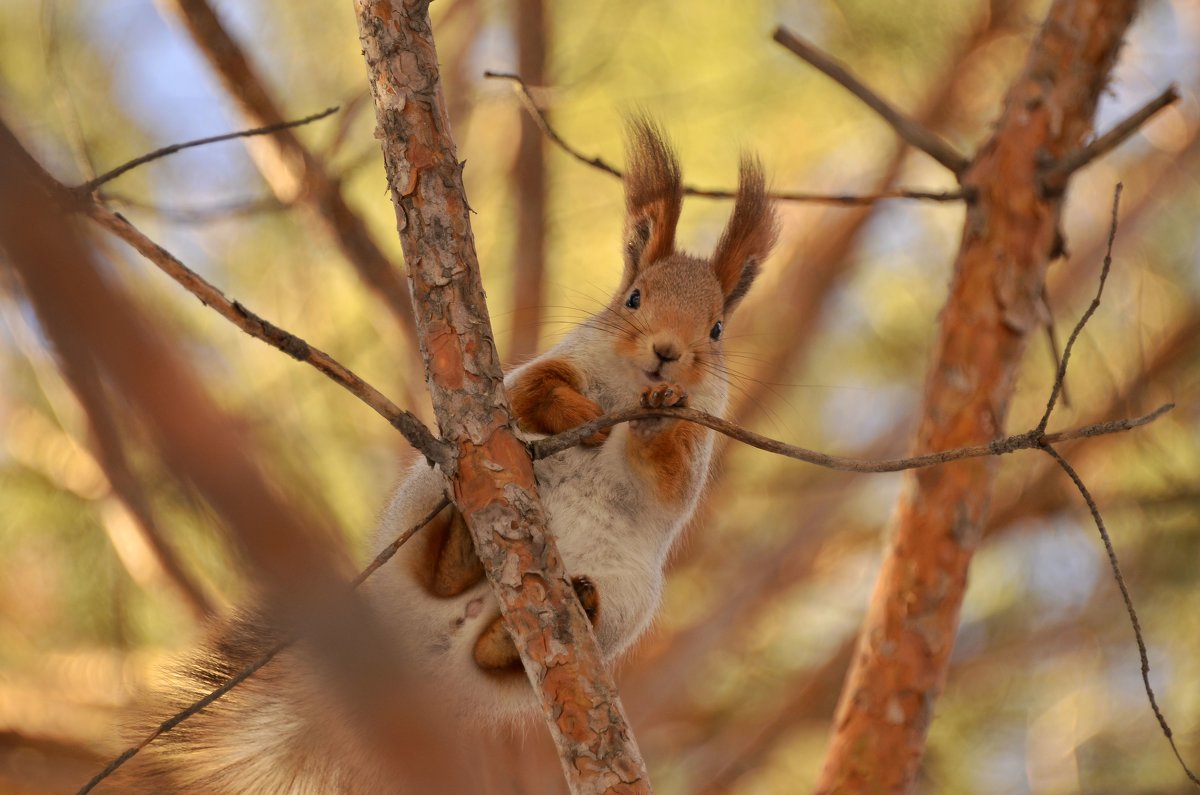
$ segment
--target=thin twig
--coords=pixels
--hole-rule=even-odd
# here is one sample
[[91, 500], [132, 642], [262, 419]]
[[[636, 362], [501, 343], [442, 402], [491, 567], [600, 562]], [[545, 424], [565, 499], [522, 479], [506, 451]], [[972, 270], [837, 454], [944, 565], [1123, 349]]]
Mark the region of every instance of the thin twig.
[[77, 795], [85, 795], [160, 736], [170, 731], [183, 722], [222, 697], [257, 672], [293, 642], [294, 638], [289, 637], [279, 641], [249, 665], [213, 691], [161, 723], [137, 744], [128, 748], [79, 789]]
[[169, 145], [133, 159], [82, 184], [74, 189], [78, 194], [84, 196], [92, 194], [96, 189], [137, 167], [186, 149], [234, 139], [265, 135], [308, 124], [331, 115], [339, 110], [336, 105], [322, 111], [300, 119]]
[[1096, 159], [1113, 150], [1132, 135], [1161, 110], [1177, 101], [1180, 96], [1176, 85], [1172, 83], [1159, 95], [1104, 134], [1096, 138], [1082, 148], [1064, 158], [1055, 165], [1047, 176], [1047, 182], [1064, 180]]
[[1195, 785], [1200, 786], [1200, 780], [1184, 760], [1173, 738], [1173, 732], [1158, 704], [1155, 693], [1149, 681], [1149, 660], [1140, 622], [1118, 562], [1118, 557], [1097, 505], [1077, 472], [1053, 446], [1049, 437], [1042, 435], [1064, 386], [1065, 375], [1072, 348], [1079, 335], [1099, 306], [1112, 261], [1112, 251], [1118, 227], [1119, 205], [1123, 185], [1118, 182], [1114, 189], [1109, 231], [1103, 263], [1095, 296], [1078, 321], [1063, 351], [1062, 357], [1045, 411], [1037, 427], [1032, 433], [1038, 435], [1038, 447], [1048, 454], [1071, 479], [1088, 507], [1104, 545], [1112, 573], [1121, 593], [1125, 608], [1133, 630], [1140, 658], [1142, 679], [1149, 703], [1162, 731], [1185, 774]]
[[821, 51], [809, 42], [781, 26], [773, 34], [774, 40], [845, 88], [873, 110], [890, 125], [903, 140], [924, 152], [958, 176], [966, 169], [970, 161], [959, 153], [947, 142], [892, 106], [856, 78], [842, 63]]
[[[1046, 312], [1046, 320], [1045, 327], [1047, 342], [1053, 361], [1053, 371], [1057, 375], [1062, 364], [1061, 347], [1053, 319], [1053, 311], [1050, 305], [1048, 292], [1043, 284], [1041, 299]], [[1069, 408], [1071, 404], [1071, 399], [1064, 376], [1061, 389], [1061, 397], [1063, 404]]]
[[382, 416], [431, 461], [452, 472], [454, 460], [449, 446], [435, 436], [415, 415], [398, 407], [375, 388], [327, 354], [298, 337], [260, 317], [236, 301], [231, 301], [218, 289], [189, 268], [167, 250], [144, 235], [123, 216], [95, 203], [84, 208], [83, 213], [133, 247], [201, 301], [250, 335], [319, 370], [356, 396]]
[[[77, 795], [86, 795], [96, 786], [156, 739], [209, 706], [255, 674], [275, 657], [295, 642], [296, 638], [292, 635], [279, 641], [248, 665], [217, 688], [161, 723], [144, 738], [115, 758], [79, 790]], [[378, 554], [375, 559], [351, 581], [351, 587], [356, 588], [396, 554], [400, 547], [428, 523], [450, 503], [444, 496], [436, 507], [415, 525], [404, 532]]]
[[1114, 244], [1118, 223], [1118, 215], [1120, 196], [1123, 189], [1123, 183], [1117, 183], [1114, 189], [1110, 227], [1105, 254], [1096, 293], [1088, 307], [1078, 321], [1066, 343], [1058, 367], [1051, 393], [1043, 414], [1036, 428], [1037, 433], [1044, 433], [1059, 396], [1063, 391], [1066, 372], [1073, 346], [1084, 327], [1099, 306], [1104, 287], [1110, 270], [1112, 259], [1112, 248]]
[[1142, 680], [1150, 705], [1163, 733], [1180, 765], [1193, 784], [1200, 787], [1200, 780], [1184, 760], [1173, 737], [1173, 732], [1157, 702], [1156, 696], [1149, 679], [1150, 669], [1147, 648], [1137, 613], [1132, 602], [1130, 593], [1120, 568], [1116, 552], [1097, 505], [1078, 474], [1070, 464], [1047, 442], [1039, 445], [1071, 479], [1086, 503], [1094, 521], [1105, 548], [1111, 570], [1118, 586], [1134, 633], [1140, 659]]
[[722, 418], [695, 409], [681, 408], [628, 409], [603, 416], [567, 431], [531, 442], [530, 446], [534, 459], [541, 459], [573, 447], [599, 430], [626, 422], [655, 417], [668, 417], [686, 420], [706, 427], [761, 450], [837, 471], [865, 473], [886, 473], [926, 467], [966, 459], [1006, 454], [1020, 450], [1037, 448], [1044, 442], [1059, 442], [1126, 431], [1151, 423], [1175, 407], [1173, 403], [1167, 403], [1140, 417], [1110, 421], [1081, 427], [1073, 430], [1047, 434], [1037, 429], [996, 440], [988, 444], [954, 449], [899, 459], [864, 460], [831, 455], [789, 444], [750, 431]]
[[[819, 203], [846, 206], [863, 206], [890, 199], [910, 199], [943, 202], [962, 201], [968, 197], [965, 191], [935, 191], [896, 189], [867, 195], [849, 194], [831, 194], [796, 191], [770, 192], [768, 197], [780, 201]], [[578, 162], [609, 174], [623, 180], [624, 172], [598, 156], [588, 156], [568, 142], [551, 126], [545, 113], [535, 102], [528, 85], [519, 74], [490, 71], [484, 71], [485, 78], [505, 80], [513, 84], [520, 100], [545, 137]], [[709, 189], [686, 185], [682, 188], [686, 195], [714, 199], [734, 199], [737, 192], [727, 189]]]

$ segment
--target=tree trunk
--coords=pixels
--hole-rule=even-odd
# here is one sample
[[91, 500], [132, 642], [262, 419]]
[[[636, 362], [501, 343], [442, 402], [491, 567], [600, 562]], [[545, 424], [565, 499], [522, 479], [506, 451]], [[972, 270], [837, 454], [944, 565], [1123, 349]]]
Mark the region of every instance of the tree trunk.
[[586, 617], [565, 574], [552, 537], [547, 533], [528, 449], [515, 437], [483, 292], [463, 183], [438, 78], [437, 59], [425, 0], [355, 0], [358, 25], [373, 94], [386, 167], [413, 296], [418, 337], [425, 360], [429, 386], [443, 438], [455, 447], [458, 465], [446, 473], [457, 507], [461, 510], [552, 732], [572, 793], [645, 793], [651, 790], [644, 765]]
[[[1009, 91], [996, 131], [962, 175], [963, 186], [973, 194], [925, 389], [924, 409], [916, 446], [918, 453], [983, 443], [1003, 435], [1006, 414], [1029, 333], [1039, 328], [1038, 307], [1047, 265], [1055, 247], [1066, 180], [1047, 180], [1052, 165], [1080, 146], [1091, 127], [1094, 111], [1136, 7], [1136, 0], [1056, 0], [1018, 78]], [[915, 780], [936, 700], [943, 685], [971, 560], [985, 517], [998, 459], [987, 458], [910, 472], [892, 522], [882, 565], [835, 718], [834, 732], [817, 788], [821, 792], [908, 792]]]

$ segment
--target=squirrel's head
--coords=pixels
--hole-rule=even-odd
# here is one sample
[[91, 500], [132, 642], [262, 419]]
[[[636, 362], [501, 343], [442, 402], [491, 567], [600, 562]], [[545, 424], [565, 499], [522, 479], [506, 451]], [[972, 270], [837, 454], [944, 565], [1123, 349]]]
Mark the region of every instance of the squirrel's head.
[[712, 256], [708, 260], [675, 250], [675, 235], [684, 193], [677, 157], [656, 125], [642, 117], [630, 121], [625, 181], [626, 207], [624, 270], [621, 287], [608, 308], [614, 315], [618, 354], [642, 373], [648, 382], [671, 381], [692, 389], [710, 378], [718, 378], [722, 339], [729, 317], [748, 290], [777, 238], [777, 224], [772, 204], [766, 193], [762, 166], [754, 157], [742, 155], [738, 188], [732, 214]]

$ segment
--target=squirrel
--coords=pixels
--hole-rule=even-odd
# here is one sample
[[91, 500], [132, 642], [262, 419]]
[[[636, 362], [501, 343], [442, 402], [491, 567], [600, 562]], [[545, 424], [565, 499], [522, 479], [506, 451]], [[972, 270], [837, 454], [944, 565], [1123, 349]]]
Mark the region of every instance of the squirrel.
[[[613, 411], [636, 407], [691, 407], [721, 416], [729, 398], [721, 346], [726, 322], [746, 294], [775, 242], [778, 224], [759, 161], [743, 155], [733, 212], [709, 260], [678, 251], [674, 242], [684, 194], [678, 158], [655, 123], [637, 117], [628, 127], [623, 273], [616, 293], [603, 309], [569, 332], [560, 343], [508, 373], [504, 381], [520, 436], [526, 441], [561, 432]], [[648, 627], [659, 603], [668, 551], [697, 506], [708, 478], [714, 436], [707, 428], [676, 418], [646, 418], [600, 430], [578, 446], [534, 463], [547, 522], [607, 662], [622, 654]], [[440, 711], [475, 727], [514, 722], [538, 708], [460, 513], [449, 504], [363, 587], [369, 607]], [[332, 753], [337, 744], [312, 740], [333, 727], [313, 709], [312, 677], [286, 670], [302, 661], [285, 655], [208, 709], [146, 749], [141, 774], [161, 791], [218, 793], [340, 791], [385, 792], [379, 770], [346, 770], [350, 764], [368, 765], [362, 754]], [[443, 474], [422, 461], [413, 465], [396, 489], [375, 532], [376, 550], [429, 514], [445, 493]], [[189, 661], [172, 701], [183, 706], [253, 658], [258, 630], [245, 623], [225, 632], [206, 656]], [[268, 721], [275, 726], [268, 741], [253, 736]], [[295, 771], [300, 758], [307, 773]]]

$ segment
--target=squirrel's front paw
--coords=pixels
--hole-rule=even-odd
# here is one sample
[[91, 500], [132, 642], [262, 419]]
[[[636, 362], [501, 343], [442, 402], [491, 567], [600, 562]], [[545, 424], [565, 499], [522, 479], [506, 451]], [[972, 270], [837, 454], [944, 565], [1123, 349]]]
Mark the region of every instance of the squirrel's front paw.
[[[599, 404], [586, 398], [582, 398], [585, 403], [585, 410], [581, 412], [581, 418], [579, 424], [598, 418], [604, 414], [603, 410]], [[606, 441], [612, 430], [610, 426], [597, 431], [583, 440], [582, 443], [585, 446], [597, 446], [602, 444]]]
[[685, 407], [689, 398], [681, 385], [672, 383], [659, 383], [645, 388], [641, 394], [641, 405], [646, 408]]

